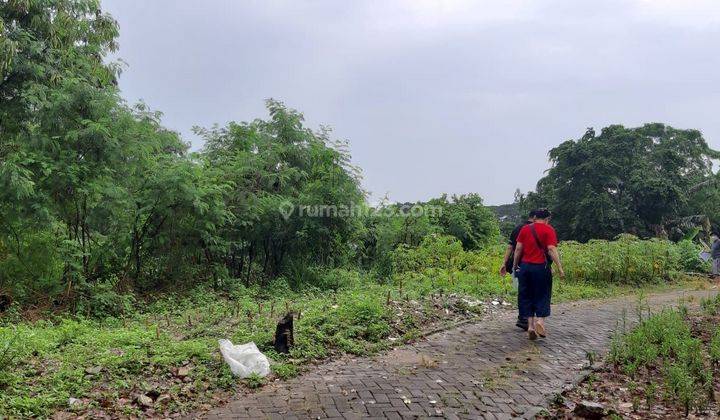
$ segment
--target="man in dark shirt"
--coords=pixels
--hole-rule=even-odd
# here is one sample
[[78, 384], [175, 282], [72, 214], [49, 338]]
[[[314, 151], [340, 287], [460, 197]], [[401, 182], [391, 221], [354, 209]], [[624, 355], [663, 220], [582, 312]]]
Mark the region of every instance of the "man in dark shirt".
[[711, 252], [710, 252], [712, 260], [712, 275], [715, 279], [720, 273], [720, 239], [717, 235], [713, 234], [711, 237], [712, 244], [711, 245]]
[[[520, 230], [526, 225], [534, 222], [535, 218], [535, 212], [534, 210], [529, 213], [527, 221], [515, 227], [510, 235], [502, 267], [500, 269], [501, 276], [504, 276], [509, 273], [513, 276], [515, 275], [512, 269], [514, 252], [517, 244], [517, 240]], [[528, 329], [528, 322], [527, 318], [522, 318], [519, 314], [516, 325], [524, 331]], [[519, 299], [518, 301], [518, 308], [519, 306]]]

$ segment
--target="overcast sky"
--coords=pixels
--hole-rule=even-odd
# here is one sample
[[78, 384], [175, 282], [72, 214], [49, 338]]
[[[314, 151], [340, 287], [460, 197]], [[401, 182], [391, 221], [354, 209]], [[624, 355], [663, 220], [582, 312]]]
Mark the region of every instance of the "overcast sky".
[[515, 189], [531, 190], [548, 167], [547, 150], [565, 140], [580, 137], [589, 126], [600, 128], [613, 123], [635, 126], [647, 122], [665, 122], [677, 127], [701, 129], [711, 146], [720, 149], [720, 1], [666, 0], [543, 0], [453, 1], [445, 0], [319, 1], [103, 0], [104, 8], [118, 20], [121, 34], [119, 56], [128, 64], [119, 81], [125, 97], [132, 103], [140, 99], [165, 114], [164, 125], [176, 130], [198, 150], [202, 145], [189, 128], [266, 117], [263, 100], [273, 97], [303, 112], [310, 127], [326, 124], [334, 128], [336, 137], [349, 140], [354, 162], [364, 170], [364, 186], [377, 198], [387, 194], [394, 201], [424, 200], [442, 193], [480, 193], [490, 205], [511, 202]]

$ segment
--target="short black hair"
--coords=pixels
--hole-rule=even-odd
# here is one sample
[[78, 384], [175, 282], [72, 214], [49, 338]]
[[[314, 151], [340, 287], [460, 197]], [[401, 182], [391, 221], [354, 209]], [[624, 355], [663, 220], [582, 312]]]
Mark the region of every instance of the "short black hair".
[[528, 219], [533, 218], [537, 217], [536, 216], [536, 210], [531, 210], [528, 215]]
[[535, 210], [535, 217], [541, 219], [546, 219], [550, 217], [552, 215], [550, 211], [546, 208], [543, 208]]

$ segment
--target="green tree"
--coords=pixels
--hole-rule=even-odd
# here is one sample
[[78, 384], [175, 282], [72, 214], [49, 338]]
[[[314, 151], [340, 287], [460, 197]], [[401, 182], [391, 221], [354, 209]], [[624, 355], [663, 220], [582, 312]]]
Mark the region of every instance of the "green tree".
[[718, 153], [709, 147], [699, 131], [677, 129], [661, 124], [648, 124], [638, 128], [627, 128], [617, 125], [607, 127], [598, 135], [591, 128], [580, 139], [566, 141], [549, 152], [552, 166], [547, 175], [538, 182], [536, 190], [520, 200], [523, 210], [540, 207], [549, 207], [554, 213], [553, 224], [562, 238], [584, 241], [594, 238], [609, 239], [621, 233], [631, 233], [644, 237], [664, 235], [664, 224], [672, 219], [686, 215], [693, 186], [713, 177], [712, 160], [718, 157]]
[[222, 244], [215, 232], [227, 221], [223, 196], [228, 187], [209, 176], [186, 152], [187, 148], [178, 135], [160, 126], [160, 114], [148, 111], [143, 105], [131, 108], [120, 99], [115, 83], [117, 67], [104, 61], [105, 54], [114, 49], [118, 25], [100, 10], [98, 1], [78, 0], [21, 0], [0, 2], [0, 99], [0, 184], [4, 187], [0, 193], [0, 292], [7, 290], [21, 299], [34, 300], [55, 296], [64, 290], [69, 298], [80, 288], [92, 287], [99, 282], [113, 282], [122, 287], [157, 286], [165, 279], [182, 280], [177, 271], [188, 272], [187, 279], [207, 263]]
[[492, 243], [496, 243], [499, 235], [499, 225], [496, 214], [484, 205], [482, 198], [477, 194], [473, 193], [465, 195], [453, 196], [449, 201], [446, 195], [428, 202], [428, 206], [434, 206], [440, 211], [432, 212], [431, 219], [432, 223], [440, 227], [443, 233], [453, 236], [460, 240], [465, 250], [476, 250]]
[[317, 208], [311, 206], [334, 206], [338, 209], [364, 205], [364, 194], [360, 188], [358, 171], [350, 163], [350, 157], [345, 144], [331, 140], [329, 130], [325, 129], [316, 132], [304, 127], [302, 114], [287, 108], [280, 102], [270, 99], [267, 104], [270, 115], [269, 121], [258, 120], [248, 123], [230, 123], [226, 128], [195, 129], [205, 140], [204, 158], [208, 167], [222, 173], [221, 178], [234, 186], [232, 192], [226, 197], [228, 209], [233, 213], [233, 223], [225, 232], [229, 247], [226, 264], [233, 278], [243, 278], [248, 285], [254, 278], [266, 279], [279, 275], [291, 265], [306, 267], [310, 265], [338, 266], [348, 262], [359, 240], [356, 235], [362, 224], [356, 214], [342, 214], [334, 210], [327, 214], [312, 214], [301, 209]]

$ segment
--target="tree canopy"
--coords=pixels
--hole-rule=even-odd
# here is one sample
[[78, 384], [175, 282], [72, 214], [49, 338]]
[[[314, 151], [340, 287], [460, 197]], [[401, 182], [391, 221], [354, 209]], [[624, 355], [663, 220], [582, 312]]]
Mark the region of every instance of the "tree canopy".
[[552, 166], [544, 177], [538, 182], [536, 190], [522, 199], [523, 208], [549, 207], [554, 213], [553, 223], [562, 238], [584, 241], [594, 238], [612, 238], [621, 233], [631, 233], [641, 236], [663, 236], [665, 224], [674, 219], [710, 209], [695, 200], [696, 195], [717, 189], [716, 183], [717, 175], [713, 172], [712, 161], [718, 158], [718, 152], [711, 150], [699, 131], [677, 129], [658, 123], [635, 128], [614, 125], [604, 128], [599, 135], [591, 128], [581, 138], [567, 141], [549, 151]]

